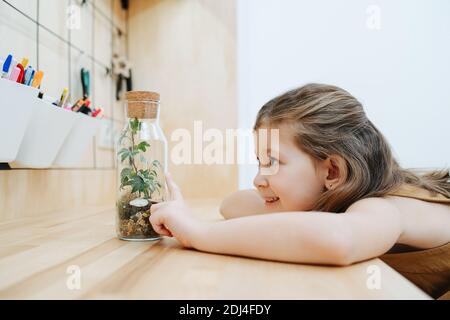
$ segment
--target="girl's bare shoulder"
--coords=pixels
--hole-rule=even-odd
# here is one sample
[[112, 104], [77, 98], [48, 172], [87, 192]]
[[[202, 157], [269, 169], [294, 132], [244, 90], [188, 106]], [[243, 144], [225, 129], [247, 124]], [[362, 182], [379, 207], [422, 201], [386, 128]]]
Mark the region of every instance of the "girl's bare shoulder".
[[450, 205], [446, 204], [430, 202], [412, 198], [396, 196], [386, 196], [378, 198], [368, 198], [357, 201], [351, 207], [361, 210], [365, 210], [383, 212], [389, 211], [399, 216], [402, 226], [403, 231], [398, 241], [398, 243], [424, 249], [436, 247], [450, 242]]

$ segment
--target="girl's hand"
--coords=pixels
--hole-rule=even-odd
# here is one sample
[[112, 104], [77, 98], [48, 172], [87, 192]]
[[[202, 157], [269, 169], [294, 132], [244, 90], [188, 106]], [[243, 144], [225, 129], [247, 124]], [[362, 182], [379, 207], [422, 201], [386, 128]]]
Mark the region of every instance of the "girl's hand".
[[179, 188], [172, 179], [171, 175], [168, 172], [166, 179], [169, 191], [169, 200], [167, 201], [152, 205], [151, 208], [150, 222], [154, 230], [158, 233], [165, 236], [174, 237], [184, 246], [189, 248], [194, 246], [192, 244], [193, 239], [201, 230], [202, 223], [193, 216], [191, 210], [186, 203]]

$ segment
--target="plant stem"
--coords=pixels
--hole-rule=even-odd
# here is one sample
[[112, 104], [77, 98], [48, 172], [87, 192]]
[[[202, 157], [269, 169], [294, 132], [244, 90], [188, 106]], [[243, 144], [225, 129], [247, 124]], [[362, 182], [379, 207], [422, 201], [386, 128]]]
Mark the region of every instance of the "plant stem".
[[[131, 150], [132, 154], [134, 152], [135, 142], [134, 137], [133, 130], [131, 127], [131, 137], [132, 143]], [[138, 171], [134, 161], [134, 157], [132, 155], [130, 158], [130, 161], [135, 171], [135, 172], [137, 176]]]

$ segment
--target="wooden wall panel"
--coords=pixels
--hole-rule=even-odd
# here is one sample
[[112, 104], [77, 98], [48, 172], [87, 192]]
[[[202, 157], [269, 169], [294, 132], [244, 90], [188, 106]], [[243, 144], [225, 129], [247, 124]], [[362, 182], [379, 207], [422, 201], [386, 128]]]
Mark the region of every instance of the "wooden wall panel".
[[114, 206], [115, 202], [116, 183], [115, 178], [115, 170], [89, 170], [18, 170], [0, 171], [0, 221], [15, 219], [26, 217], [35, 217], [56, 211], [70, 209], [70, 208], [82, 210], [83, 207], [92, 206], [107, 205]]
[[[235, 12], [235, 1], [199, 0], [182, 1], [170, 0], [135, 0], [131, 2], [129, 21], [129, 42], [130, 58], [134, 65], [134, 82], [137, 89], [156, 91], [161, 94], [161, 123], [169, 141], [170, 150], [174, 145], [170, 138], [173, 131], [179, 128], [185, 128], [193, 133], [193, 125], [196, 120], [203, 121], [203, 129], [216, 128], [225, 133], [225, 129], [237, 127], [237, 83]], [[237, 189], [237, 166], [221, 164], [208, 165], [204, 164], [175, 165], [169, 160], [169, 168], [186, 196], [193, 197], [221, 197]]]

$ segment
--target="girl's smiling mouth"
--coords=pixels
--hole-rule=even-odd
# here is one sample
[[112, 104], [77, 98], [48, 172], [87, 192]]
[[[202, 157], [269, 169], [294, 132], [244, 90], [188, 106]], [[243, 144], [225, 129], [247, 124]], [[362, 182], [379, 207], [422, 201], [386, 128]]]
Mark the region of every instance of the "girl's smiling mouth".
[[280, 198], [278, 197], [264, 197], [265, 203], [266, 205], [270, 205], [277, 202], [277, 200], [278, 202]]

